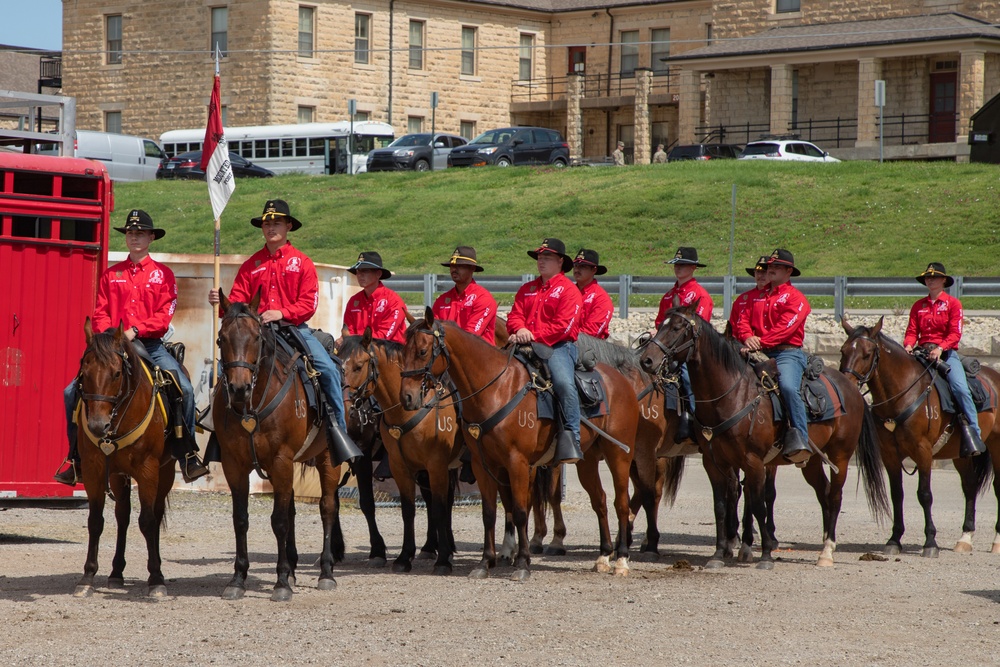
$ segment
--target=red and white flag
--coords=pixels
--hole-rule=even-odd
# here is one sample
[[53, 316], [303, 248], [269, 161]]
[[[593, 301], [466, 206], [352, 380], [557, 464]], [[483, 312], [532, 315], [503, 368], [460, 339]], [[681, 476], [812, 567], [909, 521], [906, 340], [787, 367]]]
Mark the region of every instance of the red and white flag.
[[202, 149], [201, 169], [205, 172], [214, 216], [218, 220], [235, 188], [235, 180], [229, 156], [228, 144], [225, 138], [221, 115], [220, 79], [217, 60], [214, 84], [208, 111], [208, 123]]

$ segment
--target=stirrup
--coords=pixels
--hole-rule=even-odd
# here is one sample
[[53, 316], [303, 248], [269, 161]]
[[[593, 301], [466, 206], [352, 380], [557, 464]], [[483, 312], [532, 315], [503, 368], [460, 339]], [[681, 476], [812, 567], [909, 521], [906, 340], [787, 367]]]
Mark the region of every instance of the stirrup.
[[[80, 483], [80, 479], [76, 461], [70, 458], [66, 458], [60, 465], [58, 471], [53, 475], [53, 479], [58, 482], [70, 486], [75, 486]], [[68, 467], [64, 468], [68, 463]]]
[[201, 477], [209, 474], [209, 470], [205, 464], [200, 461], [195, 453], [190, 452], [185, 455], [183, 459], [179, 461], [182, 477], [185, 483], [190, 483]]

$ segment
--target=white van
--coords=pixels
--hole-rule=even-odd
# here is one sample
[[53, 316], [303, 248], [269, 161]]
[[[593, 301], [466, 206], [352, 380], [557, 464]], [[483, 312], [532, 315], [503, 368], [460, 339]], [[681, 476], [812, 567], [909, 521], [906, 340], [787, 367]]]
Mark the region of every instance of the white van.
[[160, 161], [165, 155], [159, 145], [151, 139], [127, 135], [94, 131], [78, 130], [76, 143], [75, 156], [100, 161], [104, 164], [112, 180], [122, 182], [155, 180]]

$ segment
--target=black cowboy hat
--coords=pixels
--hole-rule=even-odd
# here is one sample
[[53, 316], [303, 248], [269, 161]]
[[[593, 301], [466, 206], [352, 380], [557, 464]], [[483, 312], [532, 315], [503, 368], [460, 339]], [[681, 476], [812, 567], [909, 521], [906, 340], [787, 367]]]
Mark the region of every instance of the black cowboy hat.
[[356, 275], [358, 269], [381, 269], [381, 279], [384, 280], [392, 276], [391, 272], [382, 265], [382, 259], [379, 253], [372, 251], [367, 251], [360, 254], [355, 264], [348, 268], [349, 273]]
[[113, 228], [123, 234], [130, 230], [147, 231], [151, 231], [154, 236], [154, 240], [162, 238], [165, 234], [165, 230], [155, 228], [151, 217], [145, 211], [138, 209], [133, 209], [127, 214], [125, 226]]
[[746, 272], [752, 277], [756, 277], [755, 276], [757, 270], [762, 270], [766, 271], [769, 260], [769, 256], [761, 256], [757, 261], [755, 266], [751, 268], [745, 268]]
[[790, 267], [792, 268], [791, 276], [795, 277], [800, 275], [800, 271], [795, 267], [793, 255], [789, 250], [779, 248], [774, 250], [768, 259], [768, 265], [773, 264], [777, 266]]
[[666, 262], [668, 264], [682, 264], [693, 265], [697, 267], [706, 267], [705, 264], [699, 263], [697, 250], [692, 247], [679, 247], [674, 257]]
[[484, 267], [480, 266], [477, 261], [477, 257], [475, 249], [470, 246], [458, 246], [454, 251], [448, 263], [442, 263], [441, 266], [447, 267], [464, 265], [473, 267], [474, 272], [480, 272], [484, 271]]
[[561, 272], [566, 273], [572, 269], [573, 261], [565, 252], [565, 246], [563, 242], [556, 238], [546, 238], [536, 250], [530, 250], [526, 253], [533, 259], [537, 260], [539, 253], [549, 253], [559, 255], [562, 259], [562, 267]]
[[603, 275], [607, 273], [607, 268], [599, 263], [599, 255], [595, 250], [587, 249], [580, 249], [577, 254], [573, 262], [575, 266], [577, 264], [596, 267], [595, 275]]
[[275, 200], [269, 200], [265, 203], [263, 211], [260, 217], [252, 218], [250, 222], [254, 227], [261, 228], [264, 220], [278, 218], [282, 218], [291, 223], [291, 231], [295, 231], [301, 227], [302, 223], [290, 215], [289, 205], [283, 200], [277, 199]]
[[946, 270], [943, 264], [938, 262], [931, 262], [927, 267], [923, 273], [916, 277], [916, 280], [921, 283], [926, 285], [926, 278], [931, 277], [945, 277], [945, 285], [946, 288], [951, 286], [955, 283], [953, 277], [947, 274]]

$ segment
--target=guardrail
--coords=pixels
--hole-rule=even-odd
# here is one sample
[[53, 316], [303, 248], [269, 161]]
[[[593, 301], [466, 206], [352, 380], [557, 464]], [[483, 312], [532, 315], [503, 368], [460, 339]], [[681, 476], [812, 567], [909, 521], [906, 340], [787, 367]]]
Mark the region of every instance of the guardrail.
[[[812, 296], [833, 297], [835, 317], [839, 320], [845, 311], [845, 300], [851, 297], [911, 297], [915, 299], [927, 294], [926, 288], [911, 278], [899, 277], [885, 278], [836, 276], [832, 277], [798, 277], [792, 283], [808, 297]], [[661, 295], [673, 287], [675, 281], [673, 277], [634, 276], [625, 274], [616, 276], [602, 276], [599, 282], [611, 295], [618, 297], [619, 317], [628, 317], [630, 295]], [[397, 292], [423, 293], [424, 305], [430, 306], [438, 294], [451, 289], [454, 284], [447, 275], [426, 274], [422, 275], [396, 275], [387, 285]], [[731, 303], [737, 295], [752, 288], [755, 283], [749, 276], [698, 276], [698, 282], [712, 295], [723, 295], [724, 317], [728, 318]], [[1000, 297], [1000, 277], [969, 277], [955, 276], [953, 286], [947, 290], [955, 297]], [[515, 294], [522, 284], [535, 278], [535, 274], [525, 274], [518, 276], [477, 276], [476, 281], [494, 294]]]

